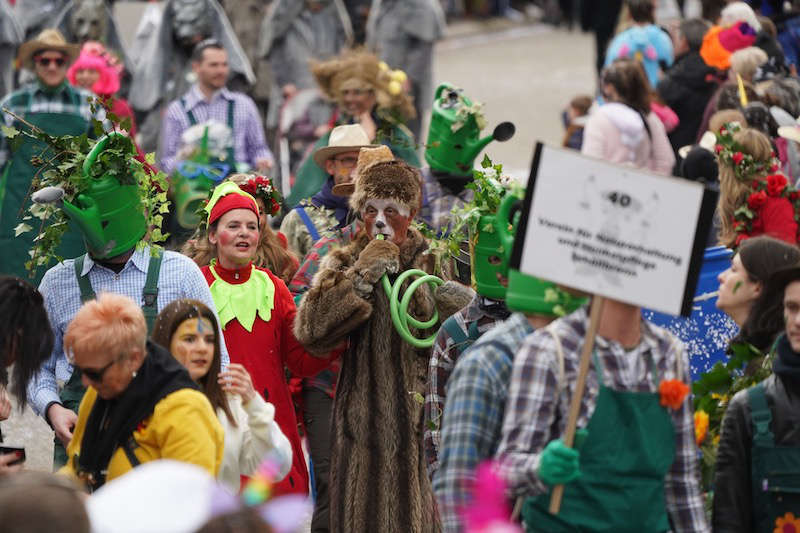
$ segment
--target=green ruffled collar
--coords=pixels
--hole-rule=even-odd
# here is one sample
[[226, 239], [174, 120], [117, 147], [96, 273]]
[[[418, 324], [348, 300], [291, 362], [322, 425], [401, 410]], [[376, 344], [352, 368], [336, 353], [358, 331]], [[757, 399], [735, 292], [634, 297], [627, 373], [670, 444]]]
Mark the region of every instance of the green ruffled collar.
[[252, 332], [252, 328], [255, 321], [256, 313], [264, 322], [269, 322], [274, 305], [275, 287], [273, 282], [267, 273], [251, 266], [251, 273], [248, 280], [239, 284], [231, 284], [220, 278], [212, 263], [209, 268], [215, 280], [209, 288], [216, 307], [223, 329], [231, 320], [236, 319], [248, 332]]

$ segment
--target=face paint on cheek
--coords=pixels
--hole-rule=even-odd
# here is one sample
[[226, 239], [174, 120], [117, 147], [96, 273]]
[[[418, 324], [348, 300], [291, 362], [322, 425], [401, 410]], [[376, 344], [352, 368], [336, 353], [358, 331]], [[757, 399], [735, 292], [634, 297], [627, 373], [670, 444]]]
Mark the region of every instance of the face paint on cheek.
[[736, 282], [732, 290], [732, 294], [734, 294], [735, 295], [742, 286], [743, 285], [743, 281], [740, 280]]

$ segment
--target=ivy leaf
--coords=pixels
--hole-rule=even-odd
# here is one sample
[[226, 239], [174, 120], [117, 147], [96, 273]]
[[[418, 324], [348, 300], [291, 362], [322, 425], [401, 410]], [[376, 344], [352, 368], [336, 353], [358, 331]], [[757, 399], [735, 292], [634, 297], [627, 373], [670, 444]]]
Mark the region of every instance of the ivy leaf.
[[23, 223], [18, 224], [14, 229], [14, 236], [17, 237], [24, 233], [31, 231], [33, 228], [29, 225], [23, 222]]
[[424, 405], [424, 401], [425, 401], [424, 397], [421, 393], [417, 392], [413, 392], [412, 395], [413, 400], [421, 405]]
[[120, 123], [120, 128], [125, 131], [129, 132], [131, 130], [132, 126], [132, 121], [130, 117], [125, 117]]
[[18, 129], [4, 125], [0, 125], [0, 130], [5, 138], [10, 139], [17, 137], [21, 133]]

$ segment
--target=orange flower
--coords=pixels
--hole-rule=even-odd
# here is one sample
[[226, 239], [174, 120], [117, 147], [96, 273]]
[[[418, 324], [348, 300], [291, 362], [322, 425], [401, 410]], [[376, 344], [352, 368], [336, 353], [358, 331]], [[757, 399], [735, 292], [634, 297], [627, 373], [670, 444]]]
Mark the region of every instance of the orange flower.
[[660, 402], [661, 406], [669, 407], [675, 410], [679, 409], [689, 392], [689, 386], [676, 379], [662, 381], [659, 386]]
[[706, 438], [709, 424], [709, 416], [706, 412], [702, 410], [697, 410], [694, 415], [694, 421], [696, 442], [699, 447]]
[[794, 513], [788, 512], [782, 517], [778, 517], [776, 520], [776, 526], [773, 533], [800, 533], [800, 518], [795, 518]]

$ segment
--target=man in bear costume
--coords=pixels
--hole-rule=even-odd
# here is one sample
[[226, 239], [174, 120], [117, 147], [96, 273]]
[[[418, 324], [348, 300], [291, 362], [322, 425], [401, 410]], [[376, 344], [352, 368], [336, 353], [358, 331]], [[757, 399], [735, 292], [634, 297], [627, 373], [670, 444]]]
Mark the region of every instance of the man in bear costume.
[[[295, 335], [310, 353], [322, 356], [345, 343], [333, 412], [330, 482], [331, 531], [335, 533], [366, 531], [425, 533], [439, 531], [430, 483], [427, 476], [422, 446], [422, 399], [425, 389], [429, 350], [415, 348], [403, 341], [391, 321], [389, 300], [379, 281], [384, 274], [393, 275], [412, 268], [424, 268], [424, 258], [428, 245], [422, 235], [410, 225], [420, 205], [420, 176], [417, 170], [401, 160], [378, 162], [365, 169], [356, 180], [350, 206], [363, 220], [363, 227], [350, 244], [327, 254], [300, 305], [295, 324]], [[435, 310], [434, 298], [426, 285], [415, 292], [408, 313], [424, 320]], [[422, 332], [412, 329], [412, 334], [419, 337]]]

